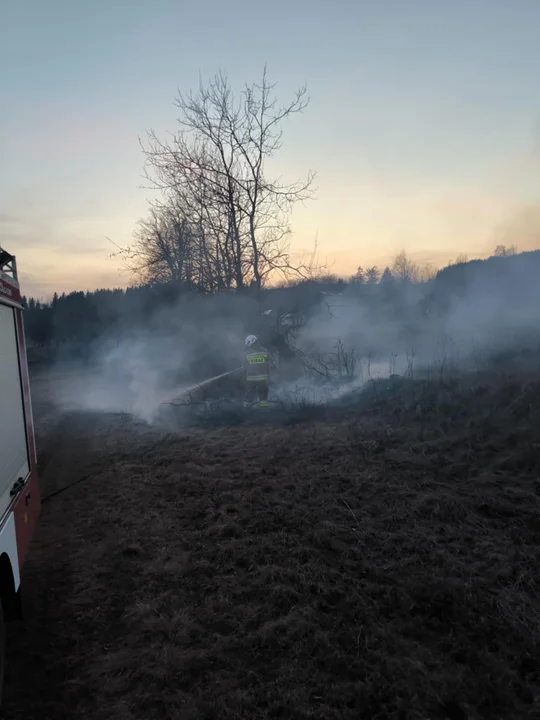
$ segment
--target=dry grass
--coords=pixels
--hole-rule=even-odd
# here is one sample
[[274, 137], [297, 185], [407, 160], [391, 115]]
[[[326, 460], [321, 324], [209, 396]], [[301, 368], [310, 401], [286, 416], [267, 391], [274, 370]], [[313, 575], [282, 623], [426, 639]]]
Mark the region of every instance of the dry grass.
[[42, 437], [43, 480], [49, 491], [89, 473], [90, 479], [45, 503], [40, 529], [24, 575], [28, 620], [12, 634], [6, 705], [6, 718], [124, 720], [289, 718], [297, 720], [367, 718], [408, 720], [485, 718], [506, 720], [539, 717], [540, 562], [540, 384], [510, 379], [480, 386], [443, 388], [392, 401], [379, 400], [361, 412], [343, 410], [324, 422], [226, 428], [161, 435], [118, 418], [69, 417]]

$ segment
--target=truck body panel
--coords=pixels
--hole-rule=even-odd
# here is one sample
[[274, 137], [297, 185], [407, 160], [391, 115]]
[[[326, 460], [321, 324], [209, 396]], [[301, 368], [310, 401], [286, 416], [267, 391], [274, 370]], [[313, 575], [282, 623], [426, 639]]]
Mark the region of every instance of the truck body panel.
[[5, 556], [9, 559], [15, 590], [19, 588], [21, 571], [40, 512], [40, 496], [37, 469], [37, 461], [23, 320], [20, 289], [17, 280], [15, 258], [0, 248], [0, 475], [0, 557]]
[[20, 368], [15, 312], [16, 308], [0, 303], [0, 426], [1, 430], [0, 435], [0, 517], [2, 517], [12, 502], [11, 492], [17, 481], [27, 481], [30, 470], [21, 373]]

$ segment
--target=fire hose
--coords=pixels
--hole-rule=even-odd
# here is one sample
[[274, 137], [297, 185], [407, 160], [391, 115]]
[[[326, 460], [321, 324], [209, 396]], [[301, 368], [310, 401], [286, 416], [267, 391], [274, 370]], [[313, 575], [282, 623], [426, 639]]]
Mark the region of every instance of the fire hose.
[[213, 383], [239, 372], [243, 370], [243, 366], [241, 366], [232, 370], [213, 377], [184, 389], [169, 400], [162, 402], [161, 405], [174, 404], [174, 401], [177, 400], [186, 395], [190, 395], [198, 390], [203, 388]]

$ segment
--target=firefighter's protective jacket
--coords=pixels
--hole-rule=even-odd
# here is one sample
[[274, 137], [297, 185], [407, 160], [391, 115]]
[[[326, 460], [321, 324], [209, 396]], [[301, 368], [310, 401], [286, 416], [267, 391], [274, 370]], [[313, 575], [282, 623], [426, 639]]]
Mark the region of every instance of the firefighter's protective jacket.
[[267, 349], [261, 346], [254, 348], [248, 348], [246, 351], [244, 364], [246, 373], [246, 380], [253, 382], [269, 382], [270, 355]]

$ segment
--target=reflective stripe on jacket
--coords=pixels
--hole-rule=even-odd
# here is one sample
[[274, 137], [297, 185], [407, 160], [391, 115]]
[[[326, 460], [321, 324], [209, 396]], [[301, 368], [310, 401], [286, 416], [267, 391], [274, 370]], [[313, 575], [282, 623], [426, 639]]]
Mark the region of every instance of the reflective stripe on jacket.
[[269, 353], [265, 348], [261, 347], [259, 349], [251, 351], [252, 352], [247, 351], [245, 357], [246, 380], [251, 381], [267, 381], [269, 377]]

